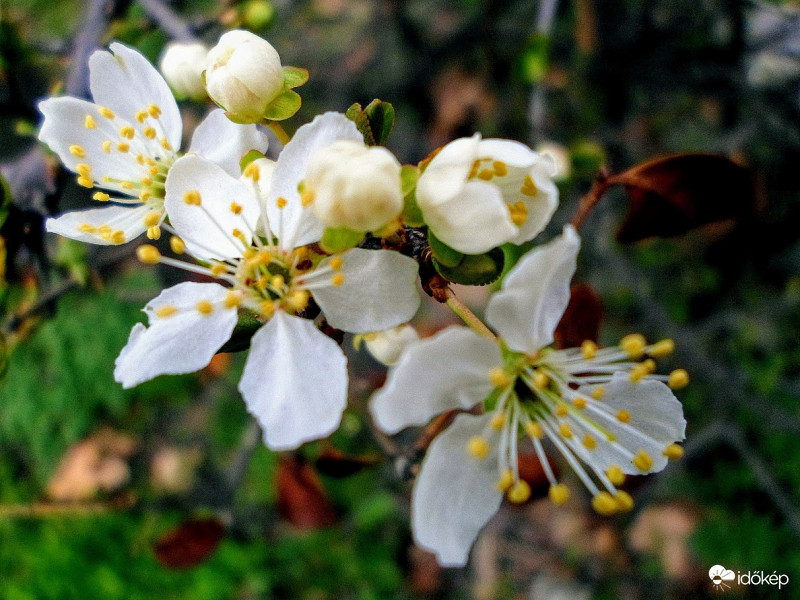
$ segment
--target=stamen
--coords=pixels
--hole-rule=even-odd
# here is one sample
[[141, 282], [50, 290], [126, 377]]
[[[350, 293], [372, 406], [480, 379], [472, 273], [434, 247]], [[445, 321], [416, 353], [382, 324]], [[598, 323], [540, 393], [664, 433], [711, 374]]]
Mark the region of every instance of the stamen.
[[185, 252], [186, 247], [184, 241], [180, 237], [173, 235], [170, 239], [170, 246], [172, 251], [176, 254], [181, 254]]
[[241, 307], [242, 301], [242, 296], [241, 292], [237, 291], [228, 292], [224, 301], [224, 307], [228, 309], [232, 309]]
[[583, 446], [590, 451], [596, 449], [597, 444], [596, 439], [593, 435], [587, 433], [584, 438], [582, 442]]
[[669, 387], [674, 390], [681, 389], [685, 387], [689, 384], [689, 376], [688, 372], [684, 369], [676, 369], [670, 373], [669, 377], [668, 382]]
[[331, 282], [334, 286], [338, 287], [342, 285], [344, 283], [345, 279], [345, 275], [342, 273], [337, 273], [331, 278]]
[[161, 109], [155, 104], [150, 103], [148, 107], [148, 111], [151, 116], [156, 119], [159, 118], [162, 113]]
[[87, 114], [85, 118], [84, 125], [86, 129], [94, 129], [98, 126], [95, 120], [91, 115]]
[[283, 209], [286, 206], [287, 202], [286, 198], [282, 197], [278, 197], [276, 200], [276, 204], [279, 209]]
[[598, 348], [597, 344], [591, 340], [586, 340], [581, 344], [581, 349], [582, 357], [586, 360], [591, 360], [596, 356]]
[[230, 209], [233, 214], [238, 215], [242, 212], [243, 207], [235, 202], [231, 202]]
[[160, 239], [161, 235], [161, 231], [160, 227], [156, 226], [148, 227], [146, 234], [147, 238], [152, 240], [156, 240]]
[[614, 514], [618, 509], [617, 503], [608, 491], [602, 491], [595, 495], [591, 502], [592, 506], [597, 513], [604, 516], [608, 516]]
[[196, 190], [191, 190], [184, 193], [183, 199], [186, 204], [191, 205], [201, 206], [202, 200], [200, 193]]
[[125, 153], [126, 153], [130, 150], [130, 146], [129, 144], [124, 142], [121, 142], [117, 144], [117, 148], [120, 152]]
[[157, 317], [162, 318], [167, 318], [174, 315], [178, 312], [178, 308], [174, 306], [169, 305], [165, 305], [157, 309], [155, 313]]
[[85, 158], [86, 154], [85, 150], [82, 146], [75, 144], [77, 145], [69, 145], [69, 152], [73, 155], [79, 158]]
[[654, 344], [647, 349], [647, 354], [655, 358], [662, 358], [671, 355], [675, 349], [675, 342], [671, 339], [664, 339]]
[[564, 438], [569, 439], [573, 437], [573, 433], [568, 423], [561, 423], [559, 426], [559, 432]]
[[587, 406], [587, 400], [581, 396], [577, 397], [573, 400], [573, 404], [577, 409], [582, 410], [586, 408]]
[[510, 217], [513, 224], [519, 227], [527, 221], [529, 213], [527, 207], [523, 202], [519, 201], [515, 203], [507, 205], [510, 213]]
[[146, 127], [144, 130], [144, 134], [146, 138], [151, 139], [155, 139], [155, 138], [157, 134], [156, 130], [152, 127]]
[[545, 434], [540, 424], [534, 421], [531, 421], [526, 424], [524, 428], [527, 435], [532, 438], [539, 440], [543, 439]]
[[507, 492], [507, 497], [509, 501], [515, 504], [521, 504], [530, 499], [531, 491], [529, 484], [523, 480], [517, 480]]
[[496, 486], [498, 490], [505, 493], [509, 490], [514, 483], [514, 478], [513, 473], [511, 469], [507, 469], [502, 472], [499, 480], [497, 481]]
[[606, 471], [606, 475], [611, 483], [616, 486], [620, 486], [623, 485], [626, 476], [620, 466], [616, 465], [611, 465]]
[[93, 194], [93, 199], [97, 201], [106, 202], [110, 200], [110, 198], [109, 194], [102, 192], [98, 191]]
[[506, 163], [502, 161], [494, 161], [492, 167], [493, 165], [494, 174], [499, 177], [505, 177], [508, 173], [508, 167]]
[[470, 454], [476, 458], [483, 459], [487, 457], [490, 451], [490, 446], [487, 440], [480, 436], [474, 436], [468, 441], [467, 448]]
[[313, 190], [306, 190], [300, 195], [301, 201], [301, 205], [304, 207], [308, 207], [314, 202], [315, 198], [315, 194]]
[[489, 181], [494, 178], [494, 171], [487, 169], [481, 169], [477, 174], [477, 178], [485, 181]]
[[112, 146], [112, 142], [110, 140], [106, 140], [102, 142], [102, 149], [105, 153], [109, 154], [111, 151]]
[[632, 497], [626, 492], [622, 490], [617, 490], [615, 495], [613, 497], [616, 503], [617, 509], [621, 512], [628, 512], [632, 510], [634, 506], [634, 501]]
[[144, 223], [146, 227], [152, 227], [158, 225], [161, 219], [161, 213], [158, 211], [150, 211], [145, 215], [144, 219]]
[[99, 113], [104, 117], [108, 119], [113, 119], [115, 118], [115, 114], [113, 111], [106, 107], [99, 107]]
[[504, 413], [500, 412], [493, 417], [490, 422], [491, 429], [499, 430], [503, 428], [506, 422], [506, 418]]
[[628, 423], [630, 421], [631, 417], [630, 413], [626, 410], [620, 410], [617, 414], [616, 416], [619, 421], [624, 423]]
[[195, 308], [199, 313], [206, 316], [212, 314], [214, 310], [214, 305], [209, 301], [204, 299], [197, 302]]
[[634, 457], [632, 461], [635, 467], [641, 471], [646, 472], [650, 471], [653, 466], [653, 460], [651, 456], [644, 450], [640, 450]]
[[489, 379], [493, 386], [499, 388], [505, 388], [511, 385], [512, 381], [511, 377], [500, 367], [495, 367], [490, 370]]
[[593, 389], [592, 394], [592, 398], [599, 401], [600, 400], [604, 397], [605, 393], [605, 388], [602, 386], [598, 385]]
[[521, 194], [531, 197], [535, 197], [538, 193], [538, 189], [530, 175], [526, 175], [523, 181], [523, 184], [520, 190]]
[[131, 126], [127, 125], [120, 128], [119, 133], [121, 137], [125, 138], [130, 140], [134, 138], [135, 134], [135, 129]]
[[86, 188], [90, 189], [94, 187], [94, 183], [92, 179], [84, 176], [79, 176], [77, 179], [77, 183], [82, 186]]
[[557, 416], [562, 418], [567, 416], [569, 413], [569, 411], [566, 405], [560, 402], [559, 402], [555, 411], [555, 413]]
[[260, 176], [260, 171], [259, 167], [255, 162], [251, 162], [245, 169], [243, 173], [244, 176], [249, 178], [255, 183], [259, 182]]
[[136, 112], [135, 116], [136, 120], [140, 123], [144, 123], [144, 121], [148, 118], [149, 114], [147, 110], [140, 110]]
[[138, 247], [136, 251], [137, 256], [140, 261], [145, 264], [152, 265], [159, 263], [161, 259], [161, 255], [157, 248], [149, 244], [145, 244]]
[[551, 485], [548, 491], [548, 495], [550, 499], [556, 506], [560, 506], [564, 504], [568, 501], [570, 494], [569, 488], [564, 484], [558, 484], [554, 485]]
[[642, 356], [647, 345], [646, 340], [642, 334], [630, 334], [624, 337], [623, 337], [619, 344], [620, 348], [627, 353], [630, 358], [636, 360]]
[[678, 460], [683, 457], [684, 453], [684, 448], [677, 444], [670, 444], [663, 452], [664, 456], [665, 456], [671, 461]]

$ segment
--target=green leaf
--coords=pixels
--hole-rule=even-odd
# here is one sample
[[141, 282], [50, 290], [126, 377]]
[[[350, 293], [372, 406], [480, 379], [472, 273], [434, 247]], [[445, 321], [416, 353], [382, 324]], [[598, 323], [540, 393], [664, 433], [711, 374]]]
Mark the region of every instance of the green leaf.
[[243, 173], [248, 165], [254, 161], [262, 158], [266, 158], [264, 154], [256, 150], [249, 150], [240, 160], [240, 168]]
[[403, 223], [411, 227], [419, 227], [424, 225], [424, 218], [416, 200], [416, 185], [419, 175], [419, 170], [416, 166], [410, 165], [404, 165], [401, 170], [401, 176], [402, 192], [404, 196], [404, 205], [402, 215]]
[[290, 89], [285, 91], [274, 100], [267, 108], [265, 118], [269, 120], [276, 121], [284, 120], [290, 118], [300, 109], [302, 102], [300, 95]]
[[495, 248], [487, 253], [479, 255], [465, 255], [463, 259], [458, 265], [453, 267], [442, 264], [434, 257], [433, 262], [437, 271], [448, 280], [455, 283], [480, 286], [490, 284], [499, 278], [503, 270], [504, 260], [503, 250]]
[[320, 241], [321, 247], [328, 253], [336, 253], [345, 251], [358, 245], [364, 237], [364, 232], [353, 231], [347, 228], [342, 227], [340, 228], [326, 228]]
[[459, 265], [466, 255], [453, 249], [445, 244], [436, 237], [430, 229], [428, 231], [428, 240], [435, 260], [440, 264], [446, 267], [455, 267]]
[[375, 145], [385, 145], [394, 127], [395, 119], [395, 110], [392, 104], [375, 98], [364, 110], [365, 113], [368, 118], [375, 143]]
[[356, 124], [357, 128], [363, 135], [365, 144], [372, 146], [376, 145], [369, 118], [359, 103], [355, 103], [347, 109], [345, 115]]
[[285, 88], [290, 89], [300, 86], [308, 82], [309, 77], [309, 71], [303, 68], [287, 66], [283, 66], [284, 84]]

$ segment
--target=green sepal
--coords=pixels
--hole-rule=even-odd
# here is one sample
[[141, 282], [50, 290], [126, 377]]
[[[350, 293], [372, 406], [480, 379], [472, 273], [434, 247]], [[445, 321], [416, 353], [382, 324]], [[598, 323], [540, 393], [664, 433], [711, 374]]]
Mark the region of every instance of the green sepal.
[[466, 255], [450, 247], [436, 237], [430, 229], [428, 229], [428, 240], [433, 254], [433, 258], [441, 265], [445, 267], [457, 267]]
[[416, 185], [419, 175], [419, 171], [418, 167], [411, 165], [403, 165], [401, 169], [401, 186], [404, 199], [404, 205], [402, 215], [402, 219], [404, 224], [411, 227], [419, 227], [424, 225], [424, 218], [416, 199]]
[[252, 311], [246, 310], [241, 310], [238, 317], [238, 321], [229, 340], [217, 351], [220, 352], [239, 352], [249, 349], [251, 339], [256, 332], [263, 324]]
[[[251, 119], [242, 119], [231, 113], [226, 110], [225, 114], [228, 119], [234, 123], [242, 125], [257, 123], [261, 120], [259, 119], [255, 120]], [[218, 104], [219, 107], [224, 109], [225, 108]]]
[[499, 278], [503, 270], [504, 260], [503, 250], [495, 248], [484, 254], [476, 255], [465, 255], [462, 260], [457, 266], [451, 267], [441, 264], [434, 256], [433, 263], [437, 271], [446, 279], [454, 283], [479, 286], [490, 284]]
[[364, 138], [365, 145], [372, 146], [376, 145], [369, 120], [369, 118], [359, 103], [355, 103], [347, 109], [345, 116], [354, 122], [357, 128]]
[[392, 104], [375, 98], [365, 109], [359, 103], [355, 103], [346, 110], [346, 116], [355, 123], [359, 131], [363, 135], [365, 144], [369, 146], [385, 145], [393, 129], [395, 120], [395, 110]]
[[309, 72], [307, 69], [303, 68], [288, 66], [283, 66], [284, 84], [285, 89], [291, 89], [305, 84], [309, 79]]
[[240, 160], [240, 168], [243, 173], [247, 167], [247, 166], [256, 160], [260, 159], [265, 158], [264, 154], [256, 150], [249, 150]]
[[302, 102], [300, 95], [291, 89], [287, 89], [281, 94], [273, 100], [267, 108], [264, 118], [273, 121], [279, 121], [287, 119], [293, 116], [300, 109]]
[[345, 251], [355, 247], [364, 239], [364, 232], [355, 231], [344, 227], [338, 228], [326, 228], [323, 233], [320, 244], [324, 251], [331, 254]]

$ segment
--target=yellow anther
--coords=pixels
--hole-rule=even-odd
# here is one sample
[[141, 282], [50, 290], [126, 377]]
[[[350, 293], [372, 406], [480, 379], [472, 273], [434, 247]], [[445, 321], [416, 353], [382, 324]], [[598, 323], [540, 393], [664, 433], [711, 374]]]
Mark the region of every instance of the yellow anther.
[[607, 491], [601, 491], [593, 498], [591, 503], [594, 510], [600, 515], [607, 516], [614, 514], [618, 510], [618, 506], [613, 496]]
[[121, 187], [126, 190], [130, 190], [134, 188], [134, 184], [132, 182], [128, 181], [124, 181], [120, 183], [120, 187]]
[[140, 123], [144, 123], [144, 122], [150, 114], [145, 110], [140, 110], [136, 112], [135, 116], [136, 120]]
[[499, 177], [505, 177], [508, 173], [508, 167], [506, 163], [502, 161], [494, 161], [492, 167], [493, 165], [493, 170], [495, 175]]
[[498, 413], [491, 419], [490, 424], [491, 427], [496, 430], [499, 430], [503, 428], [506, 422], [505, 413]]
[[531, 197], [535, 197], [538, 193], [538, 189], [530, 175], [526, 175], [523, 181], [523, 184], [520, 190], [521, 194]]
[[564, 504], [568, 501], [570, 494], [569, 488], [564, 484], [555, 484], [550, 487], [548, 491], [548, 495], [550, 499], [556, 506], [560, 506]]
[[184, 202], [189, 205], [193, 205], [200, 206], [202, 203], [202, 199], [199, 191], [195, 190], [191, 190], [184, 193], [183, 198]]
[[143, 166], [145, 163], [145, 157], [141, 154], [137, 154], [136, 156], [136, 160], [138, 164]]
[[669, 460], [673, 461], [678, 460], [683, 457], [684, 453], [684, 448], [677, 444], [671, 444], [666, 447], [663, 453]]
[[102, 234], [106, 234], [109, 236], [111, 235], [112, 231], [111, 227], [107, 224], [105, 224], [98, 227], [98, 232]]
[[598, 385], [593, 389], [591, 394], [592, 398], [596, 400], [600, 400], [604, 397], [605, 393], [605, 388], [602, 386]]
[[662, 358], [671, 355], [675, 349], [675, 342], [671, 339], [664, 339], [657, 342], [650, 347], [647, 352], [649, 355], [655, 358]]
[[556, 408], [555, 413], [558, 417], [566, 417], [569, 413], [568, 407], [564, 404], [563, 403], [559, 403]]
[[105, 231], [99, 229], [98, 232], [102, 240], [109, 242], [112, 242], [113, 234], [111, 230]]
[[130, 146], [129, 144], [124, 142], [121, 142], [117, 144], [117, 148], [120, 152], [125, 153], [126, 153], [130, 150]]
[[224, 302], [224, 307], [227, 309], [232, 309], [240, 307], [242, 303], [242, 293], [235, 291], [231, 291], [226, 294]]
[[110, 140], [106, 140], [102, 142], [102, 149], [105, 153], [109, 154], [111, 151], [112, 147], [112, 143]]
[[621, 339], [619, 346], [627, 353], [630, 358], [637, 359], [643, 355], [646, 345], [647, 345], [646, 340], [642, 334], [629, 334]]
[[104, 202], [111, 200], [109, 194], [103, 192], [97, 191], [92, 196], [94, 200]]
[[99, 107], [99, 113], [104, 117], [108, 119], [113, 119], [115, 118], [115, 114], [113, 111], [106, 107]]
[[136, 253], [139, 260], [143, 263], [152, 265], [156, 264], [160, 261], [161, 255], [157, 248], [149, 244], [145, 244], [137, 247]]
[[243, 208], [242, 205], [235, 203], [237, 202], [232, 202], [230, 206], [230, 209], [233, 214], [238, 215], [242, 212]]
[[156, 311], [156, 316], [160, 318], [167, 318], [177, 313], [179, 309], [177, 307], [170, 305], [164, 305], [166, 306], [159, 307]]
[[589, 450], [595, 450], [597, 445], [596, 439], [592, 434], [586, 434], [582, 441], [583, 446]]
[[84, 125], [86, 129], [94, 129], [98, 126], [95, 120], [92, 116], [87, 114], [84, 121]]
[[494, 387], [501, 388], [506, 388], [512, 383], [512, 379], [506, 371], [500, 367], [495, 367], [490, 370], [489, 374], [489, 378], [490, 382]]
[[147, 109], [150, 115], [154, 118], [159, 118], [162, 112], [160, 108], [155, 104], [150, 103]]
[[630, 421], [631, 417], [630, 413], [626, 410], [620, 410], [617, 414], [616, 416], [619, 421], [623, 423], [627, 423]]
[[79, 158], [84, 158], [86, 155], [86, 151], [82, 146], [78, 145], [69, 145], [69, 152], [73, 155]]
[[516, 504], [521, 504], [529, 500], [531, 495], [531, 490], [529, 484], [523, 480], [518, 480], [507, 490], [507, 497], [510, 502]]
[[282, 290], [285, 285], [285, 279], [281, 274], [276, 274], [270, 279], [269, 283], [271, 287], [277, 290]]
[[[333, 256], [330, 260], [328, 264], [332, 269], [337, 270], [341, 269], [343, 265], [343, 261], [342, 257], [338, 256]], [[307, 248], [306, 251], [307, 253]]]
[[158, 225], [161, 219], [161, 213], [157, 211], [150, 211], [145, 215], [144, 219], [144, 223], [146, 227], [152, 227]]
[[301, 246], [303, 247], [296, 248], [293, 252], [294, 256], [300, 261], [305, 260], [309, 255], [309, 250], [307, 246]]
[[559, 431], [564, 438], [569, 439], [573, 437], [573, 433], [568, 423], [561, 423], [559, 427]]
[[152, 196], [152, 192], [149, 190], [144, 190], [140, 192], [139, 196], [139, 200], [144, 203], [148, 201]]
[[215, 277], [219, 277], [223, 274], [227, 272], [227, 267], [224, 263], [216, 262], [210, 268], [211, 272]]
[[524, 428], [527, 435], [535, 439], [543, 439], [545, 434], [543, 428], [539, 423], [531, 421], [532, 422], [527, 423]]
[[632, 497], [626, 492], [622, 490], [617, 490], [615, 495], [613, 497], [615, 501], [616, 505], [618, 511], [623, 512], [628, 512], [632, 510], [634, 506], [634, 501]]
[[262, 316], [266, 318], [270, 317], [274, 314], [275, 310], [275, 303], [270, 300], [264, 300], [259, 306], [259, 311]]
[[509, 210], [511, 221], [517, 226], [521, 226], [527, 221], [529, 213], [528, 208], [524, 202], [519, 201], [515, 203], [507, 205]]
[[156, 161], [153, 159], [149, 157], [145, 157], [144, 159], [145, 163], [153, 167], [157, 165]]
[[643, 472], [647, 472], [651, 470], [653, 466], [653, 460], [649, 453], [644, 450], [640, 450], [634, 457], [632, 461], [636, 468]]
[[276, 200], [276, 204], [279, 209], [283, 209], [286, 206], [287, 202], [286, 198], [282, 197], [278, 197]]
[[150, 175], [157, 175], [159, 172], [159, 168], [156, 166], [151, 166], [148, 171]]
[[573, 404], [577, 409], [582, 410], [586, 408], [587, 406], [587, 401], [585, 398], [581, 397], [577, 397], [573, 400]]
[[84, 176], [79, 176], [77, 179], [77, 183], [82, 186], [90, 189], [94, 187], [94, 183], [92, 179], [88, 177]]
[[546, 373], [538, 370], [534, 373], [533, 380], [534, 386], [538, 389], [544, 389], [549, 385], [550, 380]]
[[474, 436], [467, 442], [467, 450], [472, 456], [479, 459], [483, 459], [487, 457], [490, 451], [490, 446], [487, 440], [480, 436]]
[[186, 248], [185, 243], [182, 239], [178, 237], [173, 235], [170, 239], [170, 247], [172, 251], [176, 254], [180, 254], [184, 253]]
[[155, 139], [155, 138], [157, 134], [156, 130], [152, 127], [146, 127], [144, 130], [144, 134], [146, 138], [151, 139]]
[[342, 273], [336, 273], [331, 279], [332, 286], [333, 285], [337, 287], [341, 286], [344, 282], [346, 276]]
[[255, 283], [255, 287], [260, 291], [262, 292], [266, 290], [267, 286], [269, 285], [269, 281], [266, 276], [262, 276], [257, 279]]
[[689, 383], [689, 376], [688, 372], [684, 369], [676, 369], [670, 373], [668, 381], [669, 388], [677, 390], [686, 387]]
[[245, 169], [243, 173], [244, 176], [250, 178], [254, 182], [258, 182], [260, 178], [260, 168], [255, 162], [251, 162]]
[[168, 151], [172, 151], [172, 147], [166, 137], [162, 138], [161, 137], [160, 143], [161, 147], [165, 150]]
[[153, 182], [151, 178], [146, 176], [147, 177], [144, 177], [140, 180], [143, 185], [147, 186], [151, 186]]
[[120, 128], [119, 133], [121, 137], [125, 138], [130, 140], [134, 138], [135, 134], [135, 129], [131, 126], [124, 126]]
[[626, 475], [623, 471], [620, 466], [616, 465], [612, 465], [606, 470], [606, 475], [611, 483], [615, 486], [620, 486], [624, 483]]
[[153, 226], [148, 228], [146, 234], [147, 238], [152, 240], [156, 240], [160, 239], [161, 235], [161, 228], [158, 226]]
[[582, 356], [585, 360], [589, 360], [593, 359], [596, 355], [598, 348], [597, 344], [591, 340], [585, 340], [581, 345], [581, 350]]
[[305, 290], [294, 290], [286, 296], [285, 300], [288, 308], [293, 311], [298, 312], [304, 310], [308, 305], [310, 298], [309, 292]]
[[92, 234], [96, 232], [96, 228], [92, 225], [87, 223], [82, 223], [84, 224], [80, 224], [78, 228], [79, 232]]
[[487, 169], [483, 169], [478, 172], [476, 176], [481, 180], [490, 181], [495, 175], [493, 170]]
[[204, 299], [197, 302], [195, 308], [199, 313], [206, 316], [212, 314], [214, 310], [214, 305], [209, 301]]
[[496, 484], [498, 490], [504, 493], [510, 489], [514, 482], [514, 477], [513, 473], [511, 469], [506, 469], [501, 475], [499, 479]]
[[315, 198], [315, 193], [311, 190], [306, 190], [300, 195], [302, 207], [308, 207], [314, 202]]

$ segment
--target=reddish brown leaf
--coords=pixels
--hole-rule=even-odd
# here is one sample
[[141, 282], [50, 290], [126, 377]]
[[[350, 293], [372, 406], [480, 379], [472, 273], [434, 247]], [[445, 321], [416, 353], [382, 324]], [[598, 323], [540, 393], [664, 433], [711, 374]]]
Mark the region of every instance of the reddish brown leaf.
[[337, 520], [335, 511], [321, 483], [317, 474], [310, 465], [297, 455], [287, 455], [282, 457], [278, 467], [277, 479], [278, 495], [278, 509], [281, 517], [296, 527], [303, 529], [311, 529], [333, 525]]
[[607, 179], [607, 185], [621, 184], [626, 188], [630, 201], [628, 212], [617, 233], [619, 242], [630, 243], [650, 237], [680, 235], [694, 228], [710, 223], [729, 220], [740, 221], [754, 214], [756, 205], [756, 192], [753, 179], [746, 169], [723, 156], [707, 154], [680, 154], [653, 159]]
[[582, 282], [571, 287], [571, 294], [569, 303], [554, 333], [555, 343], [558, 348], [578, 347], [586, 340], [597, 341], [603, 313], [601, 299], [591, 286]]
[[158, 561], [165, 567], [176, 569], [181, 569], [193, 567], [208, 559], [218, 546], [224, 535], [225, 529], [221, 522], [217, 518], [190, 519], [162, 536], [155, 546], [155, 554]]
[[344, 454], [336, 448], [326, 448], [315, 461], [314, 465], [317, 471], [324, 475], [336, 478], [343, 478], [348, 477], [358, 472], [367, 467], [373, 466], [382, 460], [379, 457], [366, 455], [356, 456], [350, 456]]

